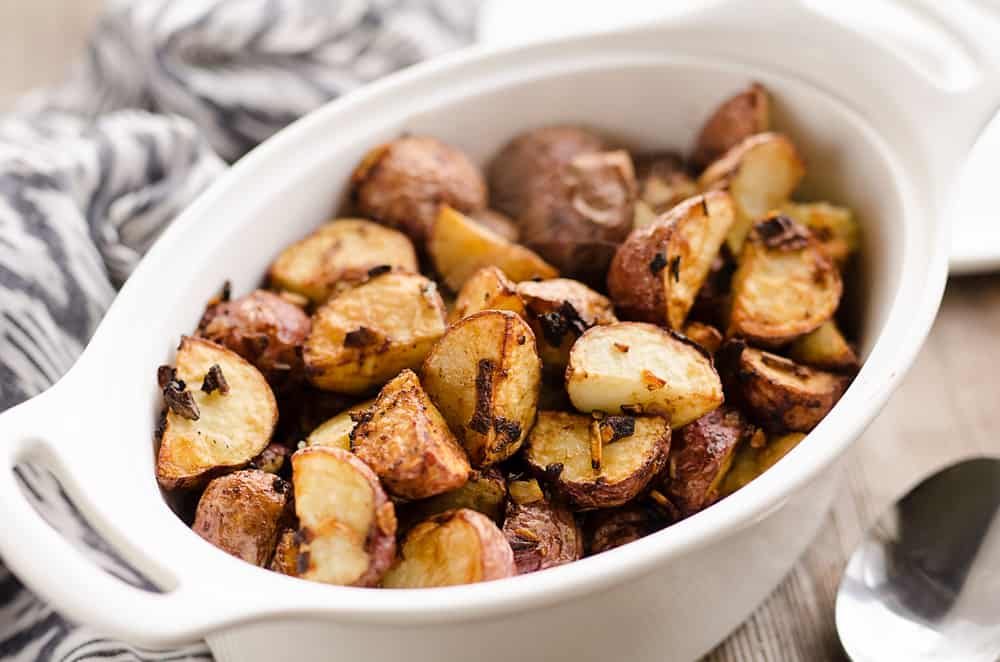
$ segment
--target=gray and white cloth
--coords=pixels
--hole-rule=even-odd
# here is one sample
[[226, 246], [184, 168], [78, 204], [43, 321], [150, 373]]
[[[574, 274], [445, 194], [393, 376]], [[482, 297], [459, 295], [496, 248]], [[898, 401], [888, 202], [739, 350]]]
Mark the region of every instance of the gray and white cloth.
[[[323, 103], [376, 78], [471, 40], [477, 0], [112, 0], [100, 20], [84, 56], [67, 83], [28, 95], [13, 113], [0, 117], [0, 412], [44, 390], [73, 365], [118, 289], [147, 249], [175, 215], [233, 161], [284, 126]], [[171, 651], [150, 651], [103, 638], [65, 620], [29, 592], [0, 563], [0, 660], [211, 660], [204, 644]], [[47, 519], [68, 536], [76, 538], [103, 567], [128, 581], [143, 583], [85, 523], [50, 474], [36, 467], [20, 467], [21, 482]]]

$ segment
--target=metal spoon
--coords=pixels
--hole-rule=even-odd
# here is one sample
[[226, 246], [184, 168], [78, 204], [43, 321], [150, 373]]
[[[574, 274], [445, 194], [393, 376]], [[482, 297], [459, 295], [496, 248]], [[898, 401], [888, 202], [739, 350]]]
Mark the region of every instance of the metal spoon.
[[1000, 659], [1000, 460], [980, 458], [957, 463], [925, 479], [880, 517], [850, 559], [836, 598], [836, 625], [842, 645], [854, 662], [884, 661], [919, 662], [926, 661], [995, 662]]

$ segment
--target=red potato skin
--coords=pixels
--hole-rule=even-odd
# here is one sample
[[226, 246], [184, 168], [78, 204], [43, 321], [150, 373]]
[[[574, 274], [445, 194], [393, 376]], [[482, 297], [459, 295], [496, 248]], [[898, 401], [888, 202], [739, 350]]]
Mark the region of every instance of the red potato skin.
[[590, 556], [604, 552], [634, 541], [659, 530], [671, 523], [669, 518], [655, 506], [639, 503], [633, 503], [619, 508], [593, 511], [587, 514], [587, 519], [584, 527], [585, 555]]
[[513, 551], [514, 561], [518, 574], [525, 574], [575, 561], [583, 557], [583, 536], [572, 513], [564, 507], [541, 501], [525, 504], [508, 503], [503, 532]]
[[751, 135], [767, 131], [770, 124], [770, 103], [767, 92], [761, 84], [753, 83], [749, 88], [728, 99], [716, 110], [703, 126], [699, 134], [691, 160], [698, 168], [703, 168]]
[[660, 272], [665, 266], [658, 265], [655, 260], [657, 254], [666, 255], [674, 227], [668, 217], [661, 217], [649, 225], [632, 231], [616, 251], [607, 274], [607, 289], [621, 319], [662, 324], [665, 318], [665, 293]]
[[462, 509], [446, 511], [433, 516], [425, 521], [440, 526], [455, 518], [461, 519], [465, 523], [474, 528], [481, 543], [480, 547], [485, 552], [481, 560], [481, 582], [497, 580], [517, 575], [513, 552], [503, 533], [491, 519], [482, 513], [469, 509]]

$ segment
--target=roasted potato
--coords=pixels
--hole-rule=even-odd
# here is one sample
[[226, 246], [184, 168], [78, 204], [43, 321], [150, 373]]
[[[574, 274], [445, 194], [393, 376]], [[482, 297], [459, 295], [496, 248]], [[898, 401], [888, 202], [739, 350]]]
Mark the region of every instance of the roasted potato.
[[352, 451], [375, 471], [388, 492], [394, 496], [406, 499], [422, 499], [459, 488], [467, 482], [471, 468], [465, 452], [449, 429], [440, 413], [428, 397], [415, 374], [405, 369], [382, 389], [374, 405], [364, 413], [350, 435]]
[[670, 427], [666, 419], [656, 416], [608, 416], [600, 420], [587, 415], [548, 411], [539, 412], [537, 422], [528, 437], [524, 458], [536, 473], [578, 509], [607, 508], [624, 504], [639, 494], [666, 465], [670, 446]]
[[464, 508], [438, 514], [416, 526], [407, 534], [402, 545], [401, 558], [385, 575], [381, 585], [386, 588], [423, 588], [475, 583], [505, 578], [516, 574], [512, 550], [503, 534], [489, 518], [478, 512]]
[[283, 530], [279, 535], [272, 559], [269, 565], [269, 569], [275, 572], [293, 577], [297, 575], [297, 566], [299, 551], [294, 529], [289, 528]]
[[303, 310], [274, 293], [258, 289], [245, 297], [229, 301], [220, 301], [207, 307], [198, 325], [198, 336], [210, 340], [235, 352], [256, 366], [272, 386], [279, 390], [286, 390], [304, 380], [304, 368], [301, 356], [302, 345], [310, 331], [310, 320]]
[[566, 374], [567, 390], [574, 407], [583, 412], [628, 413], [646, 413], [667, 417], [674, 429], [684, 426], [719, 406], [723, 400], [722, 386], [711, 359], [704, 349], [683, 337], [650, 324], [627, 322], [590, 328], [573, 346]]
[[549, 278], [559, 275], [557, 271], [534, 252], [511, 242], [450, 207], [443, 206], [430, 232], [427, 247], [435, 268], [448, 287], [458, 292], [467, 280], [484, 266], [496, 266], [516, 282], [536, 277]]
[[520, 232], [515, 222], [505, 215], [497, 211], [489, 209], [483, 209], [472, 214], [471, 218], [476, 222], [498, 235], [511, 242], [515, 243], [519, 242]]
[[408, 238], [400, 232], [363, 219], [338, 219], [326, 224], [302, 240], [287, 247], [271, 265], [268, 275], [270, 286], [302, 295], [314, 304], [322, 304], [331, 296], [363, 282], [373, 275], [391, 270], [418, 272], [418, 264], [415, 250]]
[[797, 362], [816, 368], [838, 372], [856, 372], [860, 366], [860, 362], [854, 350], [841, 333], [833, 320], [824, 323], [813, 331], [796, 339], [788, 348], [789, 357]]
[[258, 566], [266, 567], [272, 558], [279, 534], [291, 519], [290, 486], [286, 481], [269, 473], [252, 469], [239, 471], [216, 478], [208, 484], [198, 503], [193, 529], [202, 538], [231, 555]]
[[487, 266], [478, 270], [467, 279], [459, 292], [449, 317], [450, 324], [480, 311], [489, 309], [506, 310], [525, 316], [524, 303], [518, 294], [516, 284], [509, 280], [502, 270], [494, 266]]
[[404, 369], [418, 367], [445, 329], [445, 308], [434, 282], [418, 274], [386, 273], [329, 300], [314, 314], [312, 330], [304, 346], [304, 358], [308, 378], [317, 387], [341, 393], [362, 395], [383, 384]]
[[636, 192], [635, 174], [631, 158], [624, 151], [608, 151], [602, 138], [585, 129], [563, 126], [537, 129], [518, 135], [500, 151], [489, 166], [490, 188], [496, 208], [517, 221], [523, 242], [566, 275], [593, 285], [601, 282], [618, 243], [624, 239], [632, 227]]
[[663, 490], [681, 516], [687, 517], [701, 510], [717, 500], [722, 481], [729, 470], [737, 447], [754, 432], [754, 428], [737, 409], [724, 405], [678, 430], [672, 443], [667, 474], [664, 481]]
[[329, 419], [314, 429], [305, 439], [307, 445], [327, 446], [339, 448], [346, 450], [351, 450], [351, 436], [359, 420], [363, 417], [363, 413], [371, 409], [376, 400], [372, 398], [347, 409]]
[[526, 308], [526, 317], [534, 331], [539, 353], [545, 367], [562, 371], [568, 363], [571, 346], [584, 331], [593, 326], [618, 322], [609, 299], [579, 282], [569, 279], [557, 279], [521, 282], [517, 286], [517, 291]]
[[781, 213], [810, 229], [828, 255], [839, 266], [843, 267], [858, 248], [860, 243], [860, 228], [850, 209], [823, 202], [811, 203], [800, 203], [786, 202], [780, 209]]
[[474, 213], [483, 210], [486, 205], [486, 186], [481, 172], [461, 151], [434, 138], [423, 136], [405, 136], [380, 146], [370, 151], [352, 175], [351, 184], [351, 195], [354, 205], [361, 214], [402, 231], [421, 246], [426, 240], [435, 221], [440, 204], [448, 205], [461, 212]]
[[512, 475], [512, 479], [508, 484], [507, 489], [510, 500], [513, 504], [520, 505], [525, 505], [545, 501], [546, 497], [536, 478], [524, 478], [526, 477], [514, 478]]
[[728, 190], [734, 201], [736, 217], [726, 240], [733, 255], [739, 256], [748, 233], [754, 223], [782, 205], [804, 177], [805, 171], [804, 162], [792, 142], [784, 135], [773, 133], [762, 133], [746, 138], [707, 168], [699, 178], [699, 185], [703, 190], [723, 188]]
[[428, 356], [422, 368], [422, 382], [428, 394], [468, 453], [473, 466], [485, 467], [510, 457], [521, 445], [534, 420], [541, 378], [541, 362], [536, 351], [534, 335], [526, 322], [519, 316], [508, 311], [486, 310], [465, 318], [450, 327]]
[[733, 386], [753, 419], [770, 432], [786, 431], [809, 432], [820, 422], [838, 401], [851, 382], [851, 378], [806, 367], [781, 356], [738, 344], [723, 349], [729, 355], [728, 362], [735, 362], [735, 370], [731, 371]]
[[283, 472], [286, 466], [286, 459], [291, 456], [292, 451], [288, 446], [276, 442], [272, 442], [257, 456], [250, 463], [250, 467], [267, 473], [276, 475]]
[[722, 345], [724, 338], [721, 332], [713, 326], [696, 321], [692, 321], [685, 324], [683, 331], [684, 336], [698, 344], [710, 354], [715, 354]]
[[741, 488], [763, 473], [775, 464], [803, 440], [807, 435], [797, 432], [793, 432], [769, 438], [765, 446], [756, 447], [746, 444], [740, 447], [736, 453], [730, 469], [722, 482], [720, 490], [720, 496], [727, 496]]
[[770, 101], [766, 89], [758, 83], [753, 83], [750, 87], [723, 102], [704, 124], [698, 136], [691, 161], [699, 167], [704, 167], [719, 158], [729, 150], [754, 134], [762, 133], [770, 130]]
[[482, 513], [498, 524], [502, 522], [507, 494], [506, 480], [501, 472], [494, 466], [482, 471], [471, 471], [467, 482], [457, 489], [425, 499], [400, 504], [397, 508], [400, 531], [406, 531], [420, 522], [445, 511], [466, 508]]
[[620, 546], [639, 539], [668, 526], [672, 521], [657, 505], [634, 502], [618, 508], [593, 511], [587, 514], [584, 530], [585, 555], [591, 556]]
[[618, 310], [631, 319], [667, 324], [676, 330], [681, 328], [701, 288], [708, 276], [734, 218], [732, 200], [726, 192], [716, 191], [689, 199], [677, 205], [650, 225], [633, 231], [616, 252], [607, 276], [608, 291]]
[[373, 471], [361, 460], [349, 452], [336, 448], [321, 446], [311, 446], [296, 452], [292, 457], [295, 508], [300, 524], [296, 537], [299, 549], [296, 567], [296, 576], [325, 583], [355, 586], [375, 586], [394, 560], [396, 524], [394, 509]]
[[839, 272], [808, 229], [785, 216], [775, 215], [755, 225], [747, 243], [732, 282], [733, 299], [728, 336], [745, 338], [765, 347], [777, 347], [814, 330], [832, 317], [839, 304], [843, 286]]
[[166, 404], [166, 415], [163, 423], [157, 462], [157, 480], [166, 489], [199, 487], [216, 475], [244, 467], [267, 446], [277, 421], [278, 411], [274, 394], [259, 370], [236, 353], [208, 340], [184, 336], [181, 341], [176, 357], [176, 368], [160, 366], [158, 379]]
[[677, 153], [658, 153], [634, 157], [638, 184], [638, 198], [635, 205], [633, 229], [646, 226], [680, 202], [697, 194], [698, 188], [685, 169], [683, 160]]
[[572, 512], [565, 507], [542, 499], [526, 503], [509, 502], [502, 530], [512, 550], [517, 574], [525, 574], [575, 561], [583, 557], [583, 537]]

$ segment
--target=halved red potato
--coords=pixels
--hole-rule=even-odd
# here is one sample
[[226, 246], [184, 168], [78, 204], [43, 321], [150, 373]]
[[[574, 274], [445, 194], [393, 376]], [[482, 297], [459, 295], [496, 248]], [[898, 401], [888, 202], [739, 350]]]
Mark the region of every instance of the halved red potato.
[[770, 127], [770, 100], [766, 90], [760, 83], [752, 83], [749, 88], [727, 99], [716, 109], [703, 126], [698, 136], [691, 160], [700, 167], [704, 167], [750, 136], [767, 131]]
[[447, 426], [442, 416], [426, 394], [415, 373], [405, 369], [382, 389], [374, 405], [363, 414], [350, 436], [352, 451], [374, 470], [390, 494], [406, 499], [422, 499], [456, 489], [466, 483], [471, 469], [465, 452]]
[[849, 259], [859, 248], [861, 231], [860, 226], [849, 208], [833, 205], [826, 202], [804, 203], [788, 202], [781, 206], [781, 212], [810, 229], [828, 255], [839, 266], [843, 267]]
[[525, 574], [575, 561], [583, 557], [583, 537], [572, 512], [566, 507], [543, 500], [520, 504], [512, 501], [508, 503], [503, 532], [513, 552], [517, 574]]
[[732, 282], [733, 299], [728, 336], [745, 338], [766, 347], [776, 347], [814, 330], [832, 318], [840, 302], [843, 287], [839, 271], [807, 228], [784, 216], [777, 215], [755, 224]]
[[727, 496], [741, 488], [762, 474], [776, 463], [802, 441], [807, 436], [799, 431], [770, 437], [765, 445], [760, 447], [754, 447], [748, 444], [741, 446], [736, 453], [730, 469], [720, 487], [720, 496]]
[[517, 291], [517, 285], [507, 278], [500, 268], [493, 266], [487, 266], [478, 270], [467, 279], [458, 294], [448, 320], [450, 324], [480, 311], [489, 309], [508, 310], [523, 316], [525, 312], [524, 304]]
[[470, 470], [468, 481], [456, 489], [425, 499], [403, 503], [397, 506], [400, 531], [406, 532], [416, 524], [442, 512], [466, 508], [482, 513], [498, 524], [502, 523], [504, 512], [504, 505], [507, 498], [507, 485], [503, 474], [495, 467], [490, 467], [482, 471]]
[[535, 334], [539, 355], [547, 368], [563, 371], [567, 365], [571, 346], [585, 330], [595, 325], [608, 324], [618, 321], [610, 300], [582, 283], [569, 279], [558, 278], [546, 280], [520, 282], [516, 288], [526, 308], [525, 317], [529, 322]]
[[726, 241], [733, 255], [739, 256], [751, 226], [771, 211], [777, 209], [786, 201], [805, 175], [805, 165], [795, 146], [786, 136], [776, 133], [760, 133], [747, 138], [735, 146], [707, 168], [699, 178], [699, 185], [703, 190], [726, 188], [733, 198], [736, 216]]
[[427, 357], [422, 369], [422, 385], [468, 454], [473, 466], [485, 467], [510, 457], [521, 445], [535, 418], [541, 379], [541, 363], [536, 350], [534, 335], [526, 322], [519, 316], [508, 311], [484, 310], [452, 325]]
[[418, 274], [386, 273], [331, 299], [314, 314], [312, 330], [304, 346], [303, 355], [309, 380], [318, 388], [360, 396], [379, 387], [404, 369], [418, 367], [446, 329], [444, 304], [434, 282]]
[[390, 270], [398, 270], [415, 273], [419, 270], [416, 253], [411, 242], [403, 233], [363, 219], [344, 218], [331, 221], [301, 240], [285, 248], [268, 270], [268, 278], [272, 287], [303, 295], [314, 304], [321, 304], [333, 295], [367, 280], [371, 275]]
[[307, 445], [327, 446], [339, 448], [346, 450], [351, 450], [351, 437], [354, 430], [363, 413], [371, 409], [376, 400], [372, 398], [349, 408], [329, 419], [313, 430], [305, 439]]
[[632, 229], [650, 224], [660, 215], [682, 201], [698, 194], [697, 185], [687, 172], [682, 157], [678, 154], [669, 152], [638, 155], [634, 157], [638, 190]]
[[[161, 367], [159, 376], [167, 406], [157, 458], [157, 480], [166, 489], [199, 487], [215, 475], [244, 467], [268, 445], [278, 419], [278, 409], [273, 392], [258, 369], [234, 352], [207, 340], [184, 336], [177, 351], [175, 368]], [[226, 388], [218, 387], [220, 376]]]
[[279, 534], [277, 543], [275, 547], [273, 556], [268, 568], [273, 571], [282, 574], [295, 577], [297, 573], [298, 545], [296, 541], [294, 529], [286, 528]]
[[788, 348], [789, 357], [798, 362], [812, 367], [839, 372], [854, 372], [860, 367], [860, 361], [852, 346], [847, 341], [838, 328], [835, 322], [831, 320], [823, 324], [813, 331], [796, 339]]
[[[657, 416], [610, 416], [600, 422], [589, 415], [542, 411], [526, 442], [524, 458], [540, 478], [561, 494], [579, 509], [606, 508], [624, 504], [641, 492], [666, 465], [670, 446], [670, 427], [665, 419]], [[595, 444], [601, 448], [599, 454], [595, 454]]]
[[675, 429], [687, 424], [719, 406], [723, 401], [722, 385], [708, 354], [699, 346], [683, 337], [650, 324], [626, 322], [590, 328], [573, 346], [566, 374], [567, 390], [574, 407], [583, 412], [628, 413], [647, 413], [666, 417]]
[[299, 548], [296, 572], [298, 577], [331, 584], [357, 586], [375, 586], [394, 560], [396, 524], [394, 509], [373, 471], [355, 455], [337, 448], [321, 446], [311, 446], [296, 452], [292, 457], [295, 509], [301, 525], [295, 537]]
[[505, 578], [516, 574], [512, 550], [503, 534], [492, 520], [480, 513], [469, 509], [459, 509], [438, 514], [412, 528], [402, 544], [401, 557], [385, 576], [381, 585], [385, 588], [423, 588], [475, 583]]
[[669, 525], [671, 521], [661, 509], [652, 504], [634, 502], [618, 508], [592, 511], [586, 514], [584, 530], [585, 555], [590, 556], [613, 549], [651, 534]]

